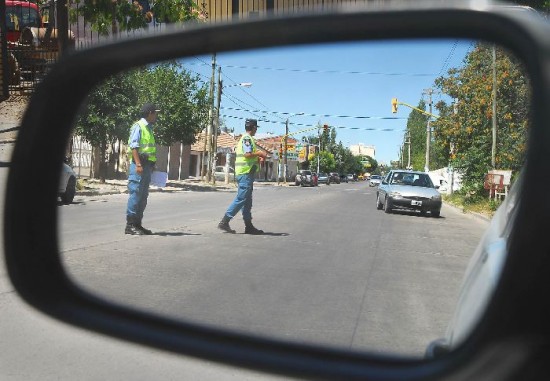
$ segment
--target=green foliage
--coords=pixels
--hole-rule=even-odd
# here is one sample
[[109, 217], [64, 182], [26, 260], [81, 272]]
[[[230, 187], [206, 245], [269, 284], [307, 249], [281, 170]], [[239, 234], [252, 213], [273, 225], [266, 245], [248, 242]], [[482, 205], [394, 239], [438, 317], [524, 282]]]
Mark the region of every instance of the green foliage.
[[[428, 116], [418, 111], [413, 109], [409, 115], [407, 122], [407, 130], [410, 136], [411, 152], [411, 165], [414, 170], [423, 170], [425, 165], [426, 139], [426, 131]], [[416, 108], [426, 111], [426, 105], [422, 99]], [[408, 149], [404, 161], [404, 165], [408, 164]]]
[[155, 0], [152, 10], [157, 20], [161, 22], [170, 23], [194, 20], [201, 20], [205, 17], [198, 10], [196, 4], [193, 0]]
[[[440, 117], [434, 124], [434, 143], [444, 152], [450, 152], [450, 163], [463, 174], [463, 183], [468, 187], [481, 190], [485, 174], [491, 169], [493, 81], [492, 46], [478, 44], [468, 55], [462, 68], [449, 70], [448, 76], [437, 78], [436, 85], [441, 91], [458, 102], [458, 109], [455, 114], [452, 104], [441, 102], [436, 105]], [[496, 49], [497, 93], [497, 141], [495, 169], [507, 169], [517, 173], [523, 164], [529, 116], [528, 112], [530, 96], [528, 79], [524, 75], [524, 70], [507, 52]]]
[[[326, 173], [335, 171], [336, 166], [336, 162], [333, 154], [329, 152], [325, 151], [321, 151], [318, 156], [319, 156], [319, 164], [320, 172], [326, 172]], [[317, 155], [314, 155], [313, 160], [312, 158], [311, 163], [317, 163]]]
[[208, 122], [208, 91], [206, 87], [198, 87], [199, 79], [190, 75], [180, 64], [173, 62], [156, 66], [147, 70], [141, 78], [141, 103], [154, 102], [163, 110], [159, 114], [155, 130], [156, 139], [159, 144], [168, 145], [174, 142], [181, 142], [186, 145], [194, 142], [195, 134], [201, 131]]
[[[155, 136], [158, 144], [169, 145], [175, 142], [190, 144], [194, 142], [195, 136], [207, 122], [209, 104], [206, 87], [198, 87], [199, 79], [191, 76], [179, 63], [167, 63], [126, 72], [108, 79], [95, 89], [88, 97], [86, 102], [78, 116], [75, 126], [75, 132], [100, 150], [104, 164], [106, 157], [106, 150], [110, 144], [113, 148], [117, 141], [127, 142], [131, 125], [140, 118], [139, 111], [142, 103], [153, 102], [161, 109], [155, 127]], [[99, 176], [104, 179], [104, 168]]]
[[160, 22], [172, 23], [203, 19], [203, 15], [198, 10], [196, 4], [193, 0], [156, 0], [150, 12], [146, 12], [138, 1], [118, 0], [73, 0], [70, 2], [76, 6], [70, 8], [72, 22], [76, 21], [77, 17], [81, 16], [91, 25], [92, 29], [102, 35], [115, 34], [121, 31], [129, 31], [144, 28], [151, 22], [154, 16]]

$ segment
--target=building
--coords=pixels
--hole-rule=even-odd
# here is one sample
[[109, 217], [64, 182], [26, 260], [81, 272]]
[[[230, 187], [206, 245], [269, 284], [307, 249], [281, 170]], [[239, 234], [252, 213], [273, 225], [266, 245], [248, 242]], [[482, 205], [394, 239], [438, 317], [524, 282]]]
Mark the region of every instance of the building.
[[349, 148], [353, 156], [369, 156], [374, 159], [375, 159], [375, 146], [369, 145], [364, 145], [363, 143], [359, 143], [359, 144], [352, 145], [351, 144]]

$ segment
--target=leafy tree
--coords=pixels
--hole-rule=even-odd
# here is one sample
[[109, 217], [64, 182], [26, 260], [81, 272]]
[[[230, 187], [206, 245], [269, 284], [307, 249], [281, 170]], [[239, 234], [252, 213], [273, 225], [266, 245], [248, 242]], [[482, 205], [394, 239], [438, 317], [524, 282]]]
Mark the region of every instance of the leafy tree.
[[[437, 144], [451, 152], [451, 161], [453, 166], [461, 171], [466, 186], [470, 189], [481, 191], [485, 174], [491, 169], [493, 81], [492, 46], [480, 43], [468, 54], [463, 67], [449, 70], [447, 77], [441, 77], [436, 80], [436, 84], [442, 91], [457, 102], [456, 106], [442, 102], [436, 105], [441, 117], [435, 124], [436, 139]], [[497, 115], [497, 130], [496, 169], [508, 169], [516, 172], [522, 167], [526, 146], [526, 131], [528, 127], [530, 90], [529, 83], [519, 62], [504, 51], [496, 48], [497, 95], [496, 99]]]
[[320, 172], [332, 172], [335, 170], [336, 166], [336, 162], [333, 154], [329, 152], [325, 151], [320, 151], [320, 153], [315, 155], [311, 161], [313, 163], [317, 163], [317, 156], [319, 156], [319, 164]]
[[160, 144], [169, 145], [175, 142], [181, 142], [186, 145], [194, 143], [195, 135], [202, 130], [208, 121], [208, 111], [209, 107], [208, 96], [208, 91], [205, 86], [199, 87], [199, 79], [190, 75], [180, 63], [172, 62], [150, 68], [140, 80], [141, 84], [142, 94], [140, 103], [153, 102], [161, 108], [156, 125], [155, 132], [156, 141]]
[[179, 63], [168, 63], [146, 68], [142, 68], [115, 76], [105, 81], [90, 94], [76, 122], [75, 132], [100, 150], [101, 161], [99, 175], [101, 181], [105, 181], [106, 174], [107, 154], [109, 146], [114, 150], [115, 144], [120, 140], [127, 142], [132, 123], [139, 119], [139, 110], [142, 103], [153, 102], [161, 108], [155, 127], [155, 137], [158, 144], [169, 145], [175, 142], [186, 144], [193, 144], [196, 135], [207, 122], [209, 104], [206, 87], [198, 87], [199, 79], [190, 75]]
[[107, 151], [109, 147], [114, 151], [117, 140], [128, 139], [130, 125], [135, 119], [139, 111], [139, 91], [137, 71], [130, 71], [110, 78], [97, 87], [88, 97], [81, 113], [78, 114], [78, 118], [76, 122], [75, 133], [81, 136], [99, 150], [101, 158], [99, 172], [100, 179], [103, 183], [106, 177]]
[[103, 35], [111, 34], [115, 36], [122, 31], [129, 31], [144, 28], [155, 18], [158, 22], [171, 23], [205, 19], [199, 11], [196, 4], [193, 0], [156, 0], [151, 9], [149, 0], [136, 0], [132, 1], [124, 0], [72, 0], [71, 17], [74, 22], [78, 16], [82, 16], [91, 26], [93, 30]]
[[[414, 170], [423, 170], [425, 165], [426, 139], [426, 131], [428, 116], [418, 111], [413, 109], [409, 115], [407, 122], [407, 131], [410, 137], [411, 151], [411, 165]], [[426, 110], [426, 104], [422, 99], [418, 104], [417, 108], [424, 111]], [[408, 152], [407, 155], [407, 159], [403, 161], [408, 162]]]

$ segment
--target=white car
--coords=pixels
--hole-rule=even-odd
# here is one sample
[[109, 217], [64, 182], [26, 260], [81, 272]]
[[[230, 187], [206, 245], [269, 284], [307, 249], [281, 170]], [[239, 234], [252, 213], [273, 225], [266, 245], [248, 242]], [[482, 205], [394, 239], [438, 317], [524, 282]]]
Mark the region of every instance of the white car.
[[[216, 166], [215, 169], [214, 175], [216, 180], [219, 181], [225, 181], [226, 171], [226, 167], [224, 166]], [[235, 172], [233, 167], [228, 167], [229, 173], [229, 181], [233, 181], [235, 177]]]
[[76, 174], [70, 166], [65, 163], [63, 163], [61, 176], [59, 186], [58, 192], [59, 196], [64, 204], [70, 204], [73, 200], [76, 193]]
[[369, 186], [371, 187], [375, 186], [379, 186], [381, 182], [382, 178], [381, 176], [377, 175], [372, 175], [369, 180]]

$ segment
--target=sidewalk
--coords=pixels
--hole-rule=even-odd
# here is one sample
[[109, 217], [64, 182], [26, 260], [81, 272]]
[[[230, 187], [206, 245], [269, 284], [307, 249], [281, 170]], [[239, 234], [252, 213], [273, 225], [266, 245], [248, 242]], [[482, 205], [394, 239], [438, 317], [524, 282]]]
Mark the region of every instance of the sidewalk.
[[[215, 191], [220, 191], [231, 192], [237, 189], [235, 183], [226, 184], [217, 180], [216, 184], [207, 183], [197, 179], [188, 179], [184, 180], [168, 180], [165, 187], [150, 185], [149, 192], [169, 192], [192, 191], [210, 192]], [[127, 180], [107, 180], [102, 184], [96, 179], [79, 179], [78, 183], [83, 187], [75, 192], [77, 196], [93, 196], [98, 195], [121, 194], [127, 193]], [[259, 181], [254, 183], [255, 186], [289, 186], [289, 182], [285, 185], [281, 183]]]

